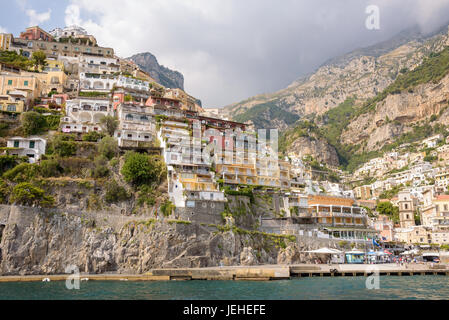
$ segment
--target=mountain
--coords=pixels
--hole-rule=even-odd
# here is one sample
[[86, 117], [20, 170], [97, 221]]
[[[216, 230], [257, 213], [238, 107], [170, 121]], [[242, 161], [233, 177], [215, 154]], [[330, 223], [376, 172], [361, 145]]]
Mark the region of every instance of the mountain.
[[[390, 40], [368, 48], [359, 49], [340, 57], [330, 60], [314, 73], [299, 79], [286, 88], [275, 93], [259, 95], [229, 106], [224, 109], [228, 116], [239, 121], [252, 120], [257, 127], [268, 126], [278, 128], [284, 132], [284, 137], [281, 141], [280, 149], [287, 153], [293, 152], [302, 155], [301, 146], [310, 145], [312, 141], [321, 141], [316, 149], [307, 148], [316, 159], [324, 159], [326, 163], [333, 165], [341, 164], [351, 169], [362, 161], [372, 156], [412, 130], [418, 121], [426, 121], [432, 115], [439, 116], [446, 99], [445, 77], [448, 71], [445, 65], [446, 53], [445, 47], [449, 45], [448, 26], [430, 34], [424, 35], [415, 28], [405, 31]], [[338, 154], [338, 161], [332, 156], [322, 156], [323, 142], [327, 142]], [[270, 111], [270, 117], [266, 117], [268, 106]]]
[[132, 61], [138, 65], [142, 70], [148, 73], [159, 83], [168, 88], [178, 88], [184, 90], [184, 76], [180, 72], [171, 70], [159, 64], [156, 57], [152, 54], [148, 52], [144, 53], [140, 53], [128, 58], [127, 59]]

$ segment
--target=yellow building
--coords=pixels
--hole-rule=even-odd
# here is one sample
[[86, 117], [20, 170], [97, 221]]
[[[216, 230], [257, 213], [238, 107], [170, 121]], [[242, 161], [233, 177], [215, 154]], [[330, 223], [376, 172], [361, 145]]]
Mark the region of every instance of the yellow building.
[[45, 69], [49, 71], [46, 71], [34, 74], [41, 82], [41, 89], [42, 95], [46, 95], [53, 90], [59, 93], [63, 93], [68, 78], [66, 74], [61, 70], [52, 69], [56, 71], [52, 71], [49, 69]]
[[355, 188], [354, 191], [355, 197], [358, 199], [364, 200], [368, 200], [372, 198], [373, 195], [372, 192], [371, 186], [366, 185], [364, 186], [360, 186]]
[[20, 99], [27, 103], [41, 96], [42, 90], [41, 82], [37, 74], [24, 73], [19, 75], [15, 74], [0, 74], [0, 96], [12, 96], [16, 97], [15, 100]]
[[314, 218], [318, 224], [322, 226], [324, 232], [328, 234], [331, 239], [340, 239], [354, 241], [364, 241], [380, 233], [379, 231], [369, 228], [368, 227], [368, 219], [362, 208], [354, 205], [354, 200], [346, 198], [332, 197], [328, 196], [312, 195], [308, 199], [310, 217]]
[[6, 112], [19, 113], [24, 112], [25, 110], [25, 106], [24, 102], [20, 100], [16, 101], [11, 97], [9, 96], [1, 96], [0, 94], [0, 111]]
[[13, 35], [11, 34], [0, 33], [0, 50], [7, 51], [9, 51], [11, 44], [13, 40]]
[[247, 163], [237, 164], [230, 162], [226, 162], [226, 164], [217, 164], [216, 169], [217, 177], [223, 180], [225, 184], [240, 185], [238, 184], [253, 185], [258, 185], [259, 181], [254, 164]]

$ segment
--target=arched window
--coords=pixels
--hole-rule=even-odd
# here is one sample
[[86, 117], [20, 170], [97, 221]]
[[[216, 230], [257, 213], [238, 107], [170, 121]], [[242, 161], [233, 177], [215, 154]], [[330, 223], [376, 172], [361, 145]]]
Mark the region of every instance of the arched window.
[[132, 121], [133, 120], [133, 116], [131, 114], [127, 114], [125, 118], [125, 120]]

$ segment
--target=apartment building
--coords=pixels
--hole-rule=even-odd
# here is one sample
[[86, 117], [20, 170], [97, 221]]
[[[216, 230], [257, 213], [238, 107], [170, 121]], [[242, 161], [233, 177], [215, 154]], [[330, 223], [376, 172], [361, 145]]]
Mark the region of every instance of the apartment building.
[[78, 66], [79, 73], [96, 74], [112, 74], [120, 72], [120, 60], [116, 58], [112, 57], [101, 56], [89, 54], [84, 53], [79, 56], [79, 68]]
[[52, 35], [42, 29], [38, 26], [34, 26], [32, 27], [26, 28], [26, 30], [20, 34], [20, 39], [29, 40], [39, 40], [49, 42], [55, 41]]
[[65, 57], [78, 57], [83, 54], [95, 55], [101, 57], [105, 57], [114, 58], [114, 52], [113, 48], [101, 47], [82, 43], [82, 42], [75, 43], [69, 42], [65, 43], [57, 42], [51, 42], [39, 40], [32, 40], [15, 38], [11, 44], [10, 49], [27, 57], [31, 57], [33, 52], [39, 51], [43, 51], [48, 58], [58, 59], [60, 56]]
[[18, 74], [6, 73], [0, 73], [0, 96], [4, 97], [9, 96], [15, 101], [20, 100], [27, 104], [42, 95], [42, 85], [39, 74], [29, 73]]
[[118, 104], [118, 106], [115, 112], [119, 121], [119, 126], [116, 131], [115, 135], [118, 140], [119, 147], [123, 149], [144, 149], [153, 148], [156, 134], [156, 125], [153, 116], [153, 109], [147, 106], [129, 103], [125, 103]]
[[329, 235], [330, 238], [354, 241], [366, 241], [367, 239], [379, 235], [378, 231], [368, 227], [368, 219], [366, 215], [365, 209], [359, 207], [354, 205], [354, 200], [346, 198], [333, 197], [318, 195], [312, 195], [308, 197], [309, 210], [309, 214], [321, 227], [324, 232]]
[[88, 98], [80, 97], [73, 100], [66, 100], [66, 116], [61, 121], [61, 128], [62, 132], [71, 133], [86, 133], [92, 131], [101, 131], [100, 121], [104, 116], [112, 114], [110, 102], [108, 98]]

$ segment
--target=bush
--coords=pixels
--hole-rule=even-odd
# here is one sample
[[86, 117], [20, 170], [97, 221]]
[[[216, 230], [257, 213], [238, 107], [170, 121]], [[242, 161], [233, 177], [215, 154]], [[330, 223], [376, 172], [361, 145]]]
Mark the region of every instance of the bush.
[[83, 141], [96, 142], [104, 137], [104, 134], [97, 131], [91, 131], [89, 132], [82, 137]]
[[8, 184], [3, 180], [0, 180], [0, 203], [5, 204], [3, 203], [7, 203], [7, 199], [10, 194], [10, 188]]
[[32, 111], [30, 112], [26, 112], [21, 114], [20, 119], [22, 128], [25, 135], [34, 135], [40, 133], [45, 126], [46, 124], [45, 118], [40, 114], [36, 112]]
[[107, 137], [102, 138], [98, 145], [97, 149], [100, 154], [108, 159], [111, 159], [119, 154], [119, 150], [117, 142], [115, 138], [109, 136], [105, 136]]
[[108, 203], [116, 203], [128, 200], [131, 196], [127, 193], [126, 189], [121, 186], [119, 186], [117, 182], [114, 179], [108, 186], [105, 197], [105, 201]]
[[171, 201], [167, 200], [161, 205], [160, 209], [162, 213], [165, 217], [169, 217], [173, 212], [176, 208], [176, 207]]
[[96, 179], [105, 177], [109, 175], [109, 170], [107, 166], [107, 164], [108, 162], [106, 158], [102, 156], [99, 156], [95, 158], [94, 163], [94, 167], [91, 172], [91, 176]]
[[50, 141], [48, 149], [48, 153], [56, 155], [60, 157], [67, 157], [72, 156], [76, 154], [76, 144], [73, 140], [75, 139], [71, 136], [70, 136], [62, 134], [59, 134], [54, 136], [52, 140]]
[[34, 186], [30, 183], [24, 182], [14, 186], [12, 194], [10, 198], [10, 203], [14, 203], [23, 205], [32, 206], [34, 205], [44, 207], [50, 207], [54, 205], [54, 198], [50, 196], [45, 195], [44, 190]]
[[68, 176], [87, 176], [88, 173], [89, 175], [89, 168], [93, 168], [92, 167], [93, 164], [91, 160], [84, 158], [71, 157], [67, 157], [67, 158], [58, 159], [59, 164], [63, 170], [64, 174]]
[[27, 162], [28, 162], [28, 158], [26, 157], [21, 157], [10, 155], [1, 155], [0, 158], [0, 172], [4, 172], [8, 170], [13, 168], [20, 163]]
[[138, 186], [144, 184], [159, 183], [166, 173], [165, 165], [162, 160], [160, 156], [151, 156], [134, 152], [128, 152], [125, 156], [125, 162], [121, 171], [121, 172], [124, 177], [125, 181], [132, 183]]
[[60, 166], [58, 161], [56, 160], [42, 160], [39, 166], [39, 170], [40, 174], [44, 177], [56, 177], [60, 176], [63, 171], [62, 167]]
[[155, 205], [156, 201], [155, 197], [154, 190], [151, 186], [145, 185], [143, 185], [139, 187], [139, 191], [137, 200], [137, 204], [140, 206], [146, 205], [151, 206]]
[[8, 180], [14, 182], [28, 182], [34, 179], [38, 174], [38, 166], [35, 164], [26, 163], [22, 163], [11, 169], [9, 170], [3, 174], [3, 177]]

